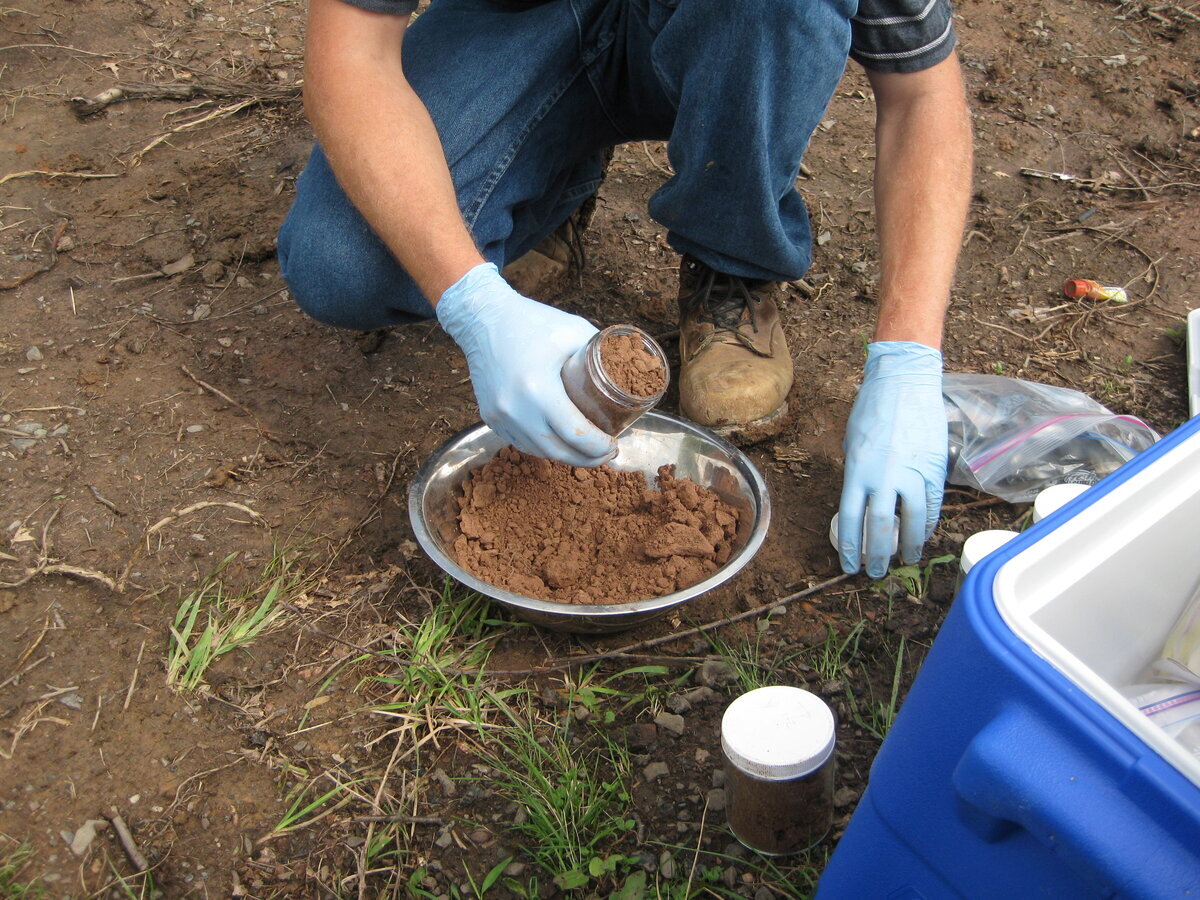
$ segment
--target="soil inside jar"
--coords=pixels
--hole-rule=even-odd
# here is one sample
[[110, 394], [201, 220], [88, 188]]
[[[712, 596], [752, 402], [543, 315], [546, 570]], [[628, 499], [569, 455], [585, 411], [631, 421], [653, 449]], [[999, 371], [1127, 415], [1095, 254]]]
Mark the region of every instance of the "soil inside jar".
[[754, 777], [726, 760], [725, 775], [727, 820], [736, 837], [749, 848], [768, 855], [785, 855], [806, 849], [825, 836], [832, 824], [835, 763], [832, 757], [808, 775], [786, 780], [768, 780]]
[[660, 360], [646, 346], [641, 336], [636, 333], [618, 334], [606, 336], [600, 346], [600, 359], [605, 372], [614, 384], [626, 393], [635, 397], [654, 397], [662, 393], [666, 386], [666, 374]]
[[580, 468], [527, 455], [508, 446], [464, 481], [458, 521], [461, 532], [453, 544], [454, 557], [461, 567], [489, 584], [533, 598], [573, 604], [612, 604], [661, 596], [694, 585], [722, 567], [733, 552], [739, 512], [714, 492], [687, 478], [675, 478], [674, 466], [660, 466], [654, 490], [640, 472], [623, 472], [608, 467]]

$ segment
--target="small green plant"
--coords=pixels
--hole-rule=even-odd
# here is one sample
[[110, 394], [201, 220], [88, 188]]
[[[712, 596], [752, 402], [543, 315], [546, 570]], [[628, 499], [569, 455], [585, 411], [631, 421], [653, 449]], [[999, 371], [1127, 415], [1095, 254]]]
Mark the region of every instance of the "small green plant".
[[936, 566], [954, 563], [958, 557], [951, 554], [931, 558], [925, 565], [916, 564], [896, 566], [891, 569], [889, 573], [900, 579], [901, 583], [908, 594], [915, 598], [922, 599], [927, 596], [930, 587], [933, 571]]
[[858, 620], [844, 636], [839, 634], [836, 628], [830, 624], [826, 625], [827, 634], [823, 642], [807, 649], [803, 654], [805, 660], [822, 681], [830, 681], [839, 678], [858, 652], [858, 646], [865, 624], [865, 620]]
[[640, 691], [626, 691], [614, 686], [619, 680], [634, 676], [664, 676], [668, 671], [665, 667], [648, 665], [630, 668], [601, 679], [597, 678], [601, 666], [595, 666], [586, 672], [565, 676], [564, 680], [567, 696], [568, 705], [582, 705], [600, 724], [609, 725], [615, 720], [617, 712], [605, 705], [606, 700], [622, 700], [622, 710], [644, 700], [654, 691], [648, 684]]
[[511, 855], [495, 864], [477, 885], [469, 869], [466, 870], [466, 875], [477, 900], [484, 900], [488, 892], [500, 878], [504, 871], [512, 861]]
[[731, 666], [737, 677], [739, 687], [743, 692], [780, 682], [776, 674], [795, 658], [803, 655], [805, 651], [787, 648], [773, 641], [773, 651], [769, 657], [765, 656], [763, 637], [764, 630], [760, 629], [752, 640], [733, 645], [713, 633], [706, 635], [714, 651]]
[[599, 744], [576, 743], [568, 732], [569, 717], [550, 722], [539, 721], [528, 706], [518, 711], [506, 706], [506, 727], [486, 734], [480, 745], [481, 755], [491, 769], [488, 780], [490, 790], [525, 809], [526, 816], [514, 829], [527, 839], [527, 852], [538, 867], [551, 876], [559, 890], [570, 891], [596, 884], [613, 884], [634, 862], [616, 849], [636, 824], [629, 816], [629, 756], [624, 747], [599, 734]]
[[317, 796], [312, 796], [315, 785], [315, 778], [293, 790], [289, 798], [289, 808], [270, 836], [275, 837], [307, 826], [339, 809], [356, 798], [352, 788], [363, 779], [346, 782], [335, 782], [334, 786]]
[[2, 836], [6, 844], [15, 844], [12, 848], [0, 853], [0, 897], [4, 900], [33, 900], [44, 896], [44, 890], [37, 878], [26, 880], [25, 873], [33, 853], [28, 844], [17, 842], [6, 836]]
[[1005, 365], [1002, 361], [997, 361], [993, 363], [992, 368], [993, 373], [997, 375], [1003, 375], [1005, 370]]
[[371, 686], [387, 690], [387, 700], [369, 705], [370, 712], [397, 722], [388, 735], [400, 737], [409, 749], [397, 761], [415, 753], [444, 729], [481, 734], [489, 728], [507, 698], [524, 692], [525, 688], [494, 689], [483, 671], [495, 640], [502, 633], [487, 623], [488, 602], [478, 594], [462, 592], [447, 580], [441, 598], [418, 623], [400, 623], [396, 629], [396, 647], [383, 653], [396, 656], [399, 666], [387, 675], [372, 675], [365, 681]]
[[536, 876], [532, 876], [524, 883], [519, 882], [512, 878], [504, 878], [503, 883], [504, 887], [510, 891], [513, 895], [521, 900], [540, 900], [541, 896], [539, 880]]
[[669, 844], [658, 845], [674, 851], [673, 856], [679, 864], [672, 877], [664, 878], [660, 872], [642, 896], [647, 900], [740, 900], [744, 895], [737, 889], [728, 889], [723, 882], [723, 875], [730, 864], [753, 873], [755, 883], [769, 887], [775, 897], [812, 897], [817, 881], [827, 862], [830, 848], [828, 841], [795, 855], [777, 858], [756, 855], [744, 856]]
[[1184, 319], [1177, 325], [1165, 329], [1164, 332], [1167, 337], [1177, 349], [1183, 349], [1187, 346], [1188, 328], [1187, 320]]
[[154, 880], [153, 872], [148, 870], [132, 876], [126, 876], [121, 873], [117, 863], [105, 852], [105, 861], [113, 879], [104, 886], [108, 896], [125, 898], [125, 900], [160, 900], [165, 896]]
[[202, 683], [209, 668], [218, 658], [250, 643], [270, 629], [282, 612], [281, 604], [301, 591], [308, 577], [297, 568], [302, 556], [298, 552], [285, 550], [276, 553], [265, 567], [260, 579], [240, 590], [230, 588], [223, 577], [226, 569], [238, 554], [229, 554], [197, 588], [182, 599], [170, 630], [167, 670], [167, 682], [179, 690], [194, 690]]
[[894, 660], [890, 690], [886, 698], [879, 700], [873, 697], [865, 711], [847, 684], [846, 694], [852, 717], [857, 724], [880, 741], [885, 738], [893, 723], [898, 710], [906, 643], [905, 639], [901, 637], [896, 656]]

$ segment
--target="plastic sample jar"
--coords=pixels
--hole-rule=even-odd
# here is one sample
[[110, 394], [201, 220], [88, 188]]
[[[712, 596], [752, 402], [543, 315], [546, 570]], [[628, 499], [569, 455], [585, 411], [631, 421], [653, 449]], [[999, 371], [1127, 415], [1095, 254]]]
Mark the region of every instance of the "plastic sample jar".
[[835, 721], [832, 711], [817, 695], [791, 686], [771, 686], [750, 691], [735, 699], [724, 711], [721, 728], [724, 759], [727, 821], [735, 837], [747, 847], [765, 855], [784, 855], [808, 849], [822, 839], [832, 827], [835, 765]]
[[1020, 535], [1016, 531], [995, 529], [977, 532], [969, 536], [964, 542], [961, 553], [959, 572], [957, 579], [956, 591], [961, 588], [964, 581], [971, 568], [987, 555], [1003, 546], [1012, 539]]
[[1056, 484], [1048, 487], [1039, 492], [1033, 501], [1032, 522], [1035, 523], [1043, 519], [1088, 489], [1088, 485], [1082, 484]]
[[648, 333], [632, 325], [613, 325], [602, 330], [564, 363], [561, 374], [567, 394], [584, 415], [598, 427], [614, 437], [619, 436], [639, 417], [658, 403], [664, 394], [669, 380], [668, 362], [664, 351]]
[[[835, 550], [839, 550], [839, 540], [838, 536], [839, 526], [839, 513], [835, 513], [831, 520], [829, 528], [829, 539]], [[895, 556], [898, 551], [900, 520], [898, 516], [893, 516], [893, 522], [891, 556]], [[863, 559], [867, 557], [867, 528], [864, 520], [862, 545]]]

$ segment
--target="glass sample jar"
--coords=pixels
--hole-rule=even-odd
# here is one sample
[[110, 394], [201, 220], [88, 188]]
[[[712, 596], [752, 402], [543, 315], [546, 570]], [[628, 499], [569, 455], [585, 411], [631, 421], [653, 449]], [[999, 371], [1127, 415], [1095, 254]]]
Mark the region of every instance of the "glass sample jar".
[[665, 393], [669, 378], [669, 368], [664, 351], [649, 334], [633, 325], [620, 324], [604, 328], [564, 363], [561, 375], [568, 396], [586, 417], [602, 430], [616, 438], [639, 417], [657, 404]]
[[749, 848], [765, 855], [785, 855], [805, 850], [820, 841], [832, 827], [835, 766], [835, 720], [832, 711], [817, 695], [791, 686], [771, 686], [750, 691], [735, 699], [725, 710], [721, 726], [724, 759], [727, 821], [736, 839]]
[[[830, 542], [835, 550], [840, 550], [839, 539], [839, 529], [840, 513], [835, 513], [831, 519], [828, 534]], [[891, 556], [896, 556], [898, 552], [900, 524], [899, 516], [893, 516]], [[864, 520], [861, 547], [864, 559], [869, 555], [867, 526]]]
[[1014, 538], [1019, 536], [1018, 532], [1000, 529], [993, 529], [975, 532], [964, 541], [961, 551], [959, 569], [956, 584], [956, 593], [962, 586], [969, 571], [983, 558], [1006, 544]]
[[1085, 484], [1076, 484], [1064, 483], [1049, 486], [1038, 493], [1034, 500], [1032, 515], [1032, 522], [1037, 523], [1087, 490], [1089, 486]]

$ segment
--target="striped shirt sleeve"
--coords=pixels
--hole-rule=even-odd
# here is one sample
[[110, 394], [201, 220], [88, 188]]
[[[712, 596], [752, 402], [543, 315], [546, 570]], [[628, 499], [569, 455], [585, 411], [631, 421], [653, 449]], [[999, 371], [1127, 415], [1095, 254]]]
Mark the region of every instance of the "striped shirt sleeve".
[[868, 69], [881, 72], [913, 72], [928, 68], [946, 58], [956, 45], [956, 34], [949, 0], [860, 0], [858, 12], [852, 19], [852, 36], [851, 57]]

